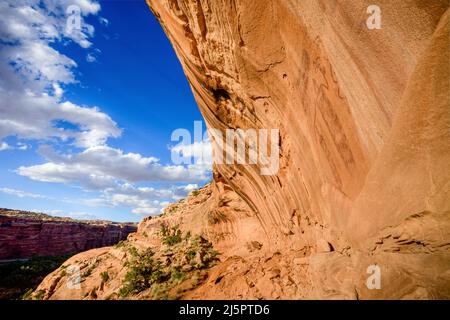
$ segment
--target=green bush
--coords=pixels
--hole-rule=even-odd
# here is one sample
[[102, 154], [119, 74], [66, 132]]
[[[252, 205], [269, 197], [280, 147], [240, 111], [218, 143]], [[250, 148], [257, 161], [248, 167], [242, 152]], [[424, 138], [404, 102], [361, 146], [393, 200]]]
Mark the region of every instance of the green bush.
[[163, 271], [160, 262], [153, 259], [154, 252], [149, 249], [141, 253], [137, 253], [128, 264], [128, 271], [125, 276], [124, 283], [118, 294], [122, 297], [126, 297], [131, 294], [137, 294], [151, 287], [153, 283], [161, 282], [168, 279], [167, 278]]
[[192, 283], [196, 286], [204, 280], [207, 274], [206, 269], [212, 267], [218, 260], [218, 252], [214, 250], [211, 243], [201, 236], [193, 236], [189, 233], [183, 235], [180, 230], [176, 227], [169, 228], [166, 224], [161, 224], [160, 236], [163, 244], [156, 255], [150, 248], [144, 251], [139, 251], [134, 247], [128, 247], [129, 256], [124, 265], [128, 269], [118, 296], [124, 298], [131, 295], [142, 293], [142, 298], [163, 299], [177, 299], [181, 295], [174, 290], [178, 285], [188, 279], [192, 279]]
[[110, 278], [109, 275], [108, 271], [105, 271], [100, 274], [102, 281], [102, 283], [106, 283], [109, 279]]
[[180, 270], [180, 267], [176, 267], [172, 269], [171, 274], [170, 280], [177, 283], [182, 282], [185, 278], [185, 273]]
[[183, 239], [181, 230], [176, 227], [168, 227], [166, 224], [162, 223], [161, 226], [160, 232], [161, 238], [163, 243], [170, 246], [180, 243]]
[[117, 248], [122, 248], [126, 246], [127, 246], [127, 242], [126, 240], [122, 240], [118, 242], [114, 247]]

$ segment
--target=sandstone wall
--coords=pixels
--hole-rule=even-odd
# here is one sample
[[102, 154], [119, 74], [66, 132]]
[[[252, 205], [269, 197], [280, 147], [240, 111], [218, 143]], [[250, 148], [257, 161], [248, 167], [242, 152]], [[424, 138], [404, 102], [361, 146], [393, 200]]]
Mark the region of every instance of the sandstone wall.
[[[437, 297], [449, 295], [450, 193], [450, 142], [448, 1], [392, 1], [384, 0], [376, 1], [382, 12], [382, 30], [369, 30], [366, 25], [367, 9], [374, 1], [312, 1], [148, 0], [149, 5], [171, 41], [183, 67], [201, 111], [209, 128], [280, 128], [281, 169], [276, 176], [261, 176], [259, 166], [217, 165], [215, 171], [253, 210], [260, 224], [252, 233], [268, 250], [286, 252], [287, 248], [309, 248], [313, 254], [310, 267], [317, 297], [376, 297]], [[368, 291], [363, 284], [369, 264], [380, 264], [386, 282], [393, 285], [383, 291]], [[237, 228], [231, 238], [240, 239], [239, 233], [245, 230]]]

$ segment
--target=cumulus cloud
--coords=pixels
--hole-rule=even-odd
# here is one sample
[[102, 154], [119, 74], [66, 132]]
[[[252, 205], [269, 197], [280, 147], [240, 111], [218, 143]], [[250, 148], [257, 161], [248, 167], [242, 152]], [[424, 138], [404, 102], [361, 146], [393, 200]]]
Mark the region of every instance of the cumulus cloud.
[[129, 184], [125, 184], [116, 189], [106, 190], [104, 195], [108, 202], [116, 206], [124, 205], [133, 207], [132, 213], [143, 215], [155, 215], [160, 214], [165, 207], [171, 202], [185, 197], [190, 192], [198, 188], [198, 184], [191, 184], [180, 186], [173, 186], [167, 189], [158, 189], [143, 187], [138, 188]]
[[[69, 5], [77, 5], [80, 9], [81, 17], [98, 13], [100, 6], [96, 1], [86, 0], [47, 0], [41, 1], [35, 0], [19, 1], [1, 1], [0, 8], [2, 15], [0, 22], [0, 92], [0, 139], [10, 136], [16, 136], [22, 139], [60, 139], [67, 142], [71, 138], [78, 147], [86, 147], [104, 144], [109, 137], [120, 137], [121, 131], [114, 121], [97, 107], [80, 106], [68, 101], [62, 102], [63, 86], [76, 82], [73, 70], [77, 65], [75, 61], [53, 48], [52, 43], [69, 39], [85, 47], [87, 39], [93, 35], [93, 27], [83, 22], [82, 27], [78, 32], [69, 34], [66, 30], [66, 10]], [[64, 120], [77, 126], [80, 130], [67, 130], [56, 125], [58, 120]]]
[[[101, 206], [112, 207], [123, 206], [133, 208], [131, 212], [142, 215], [150, 215], [159, 214], [167, 204], [183, 198], [193, 190], [198, 189], [198, 183], [190, 183], [194, 181], [200, 182], [209, 179], [210, 167], [205, 165], [197, 164], [186, 166], [165, 166], [159, 163], [159, 159], [152, 157], [147, 157], [134, 153], [125, 153], [121, 150], [105, 146], [99, 146], [88, 148], [77, 154], [62, 154], [55, 152], [50, 146], [40, 146], [39, 153], [49, 161], [43, 164], [26, 167], [22, 166], [18, 168], [17, 173], [37, 181], [80, 185], [83, 189], [91, 191], [99, 191], [102, 197], [76, 201], [81, 204], [96, 207]], [[175, 183], [170, 187], [165, 188], [137, 187], [136, 183], [148, 183], [150, 182]], [[184, 185], [175, 185], [181, 182], [188, 182]]]
[[[84, 48], [89, 47], [91, 44], [88, 39], [94, 34], [94, 27], [84, 21], [84, 17], [91, 15], [96, 15], [101, 9], [100, 5], [97, 1], [89, 0], [5, 0], [1, 2], [2, 20], [0, 37], [13, 41], [19, 38], [21, 40], [60, 40], [63, 38], [69, 39], [77, 43]], [[80, 15], [80, 29], [74, 30], [67, 29], [67, 18], [71, 13], [70, 8], [76, 8]]]
[[[0, 114], [2, 114], [0, 121], [0, 138], [14, 135], [22, 139], [50, 140], [55, 139], [66, 141], [73, 139], [75, 145], [81, 147], [87, 147], [104, 144], [109, 137], [120, 137], [121, 131], [110, 117], [96, 108], [81, 107], [68, 101], [61, 103], [57, 102], [55, 98], [47, 95], [29, 92], [19, 93], [2, 91], [0, 87]], [[66, 129], [57, 125], [59, 119], [78, 126], [79, 130]]]
[[158, 182], [162, 181], [183, 182], [200, 181], [208, 179], [209, 173], [209, 167], [197, 165], [181, 166], [162, 165], [157, 158], [151, 157], [145, 157], [139, 154], [133, 153], [125, 153], [121, 150], [106, 146], [101, 146], [89, 147], [80, 153], [67, 155], [57, 154], [50, 146], [40, 147], [40, 153], [50, 161], [46, 163], [27, 167], [23, 166], [19, 167], [17, 171], [20, 175], [25, 176], [37, 181], [66, 183], [77, 182], [81, 183], [82, 187], [89, 189], [101, 189], [115, 186], [119, 182], [137, 183], [138, 182]]
[[[88, 206], [93, 207], [128, 207], [132, 208], [132, 213], [144, 216], [160, 214], [167, 205], [172, 202], [186, 197], [189, 193], [199, 187], [197, 184], [190, 184], [178, 186], [173, 186], [166, 188], [139, 187], [125, 183], [114, 187], [103, 189], [100, 197], [87, 199], [57, 199], [44, 195], [11, 188], [4, 187], [0, 188], [0, 192], [9, 195], [21, 198], [26, 198], [52, 200], [57, 200], [68, 203]], [[31, 211], [43, 212], [55, 215], [60, 215], [64, 212], [60, 210], [40, 210], [36, 209]], [[81, 220], [81, 215], [75, 215], [65, 214], [65, 216], [72, 216]]]

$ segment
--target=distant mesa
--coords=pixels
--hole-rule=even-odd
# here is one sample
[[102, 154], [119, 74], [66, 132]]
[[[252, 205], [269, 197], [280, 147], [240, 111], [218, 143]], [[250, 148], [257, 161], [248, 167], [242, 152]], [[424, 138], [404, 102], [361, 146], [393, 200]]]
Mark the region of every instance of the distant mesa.
[[95, 248], [114, 245], [120, 241], [125, 240], [129, 234], [137, 231], [137, 225], [132, 223], [118, 223], [100, 220], [79, 220], [63, 217], [54, 217], [41, 213], [13, 210], [0, 208], [0, 260], [11, 259], [20, 259], [38, 256], [54, 256], [80, 252]]

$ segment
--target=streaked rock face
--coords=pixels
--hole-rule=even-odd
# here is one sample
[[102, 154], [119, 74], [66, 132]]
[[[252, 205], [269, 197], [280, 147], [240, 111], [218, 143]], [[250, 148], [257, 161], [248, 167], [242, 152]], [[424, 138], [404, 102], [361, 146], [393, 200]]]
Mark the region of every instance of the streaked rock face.
[[[280, 298], [291, 299], [314, 298], [377, 299], [422, 298], [450, 298], [450, 158], [449, 21], [448, 0], [377, 1], [381, 14], [381, 29], [369, 29], [366, 25], [370, 1], [293, 0], [252, 1], [248, 0], [146, 0], [160, 22], [178, 55], [208, 128], [280, 129], [280, 169], [275, 176], [262, 176], [258, 165], [215, 165], [214, 182], [200, 193], [200, 200], [192, 196], [162, 217], [144, 221], [130, 241], [139, 247], [152, 246], [152, 235], [162, 221], [205, 235], [222, 254], [220, 264], [212, 268], [207, 281], [184, 294], [184, 298], [201, 299], [228, 298]], [[55, 272], [41, 286], [49, 299], [67, 297], [63, 289], [51, 291], [49, 284], [57, 278]], [[96, 298], [110, 298], [118, 283], [102, 296], [96, 289]], [[96, 259], [97, 252], [83, 254], [82, 260]], [[95, 279], [91, 279], [92, 285], [82, 292], [95, 288]], [[116, 274], [122, 274], [123, 266], [118, 265]], [[83, 298], [74, 293], [70, 291], [70, 298]], [[379, 270], [381, 281], [374, 279]]]
[[0, 209], [0, 259], [4, 259], [27, 258], [35, 256], [52, 256], [80, 252], [99, 247], [110, 246], [118, 242], [127, 238], [128, 234], [136, 231], [136, 227], [132, 225], [105, 223], [81, 222], [68, 219], [58, 219], [43, 215], [34, 215], [30, 213], [11, 211]]

